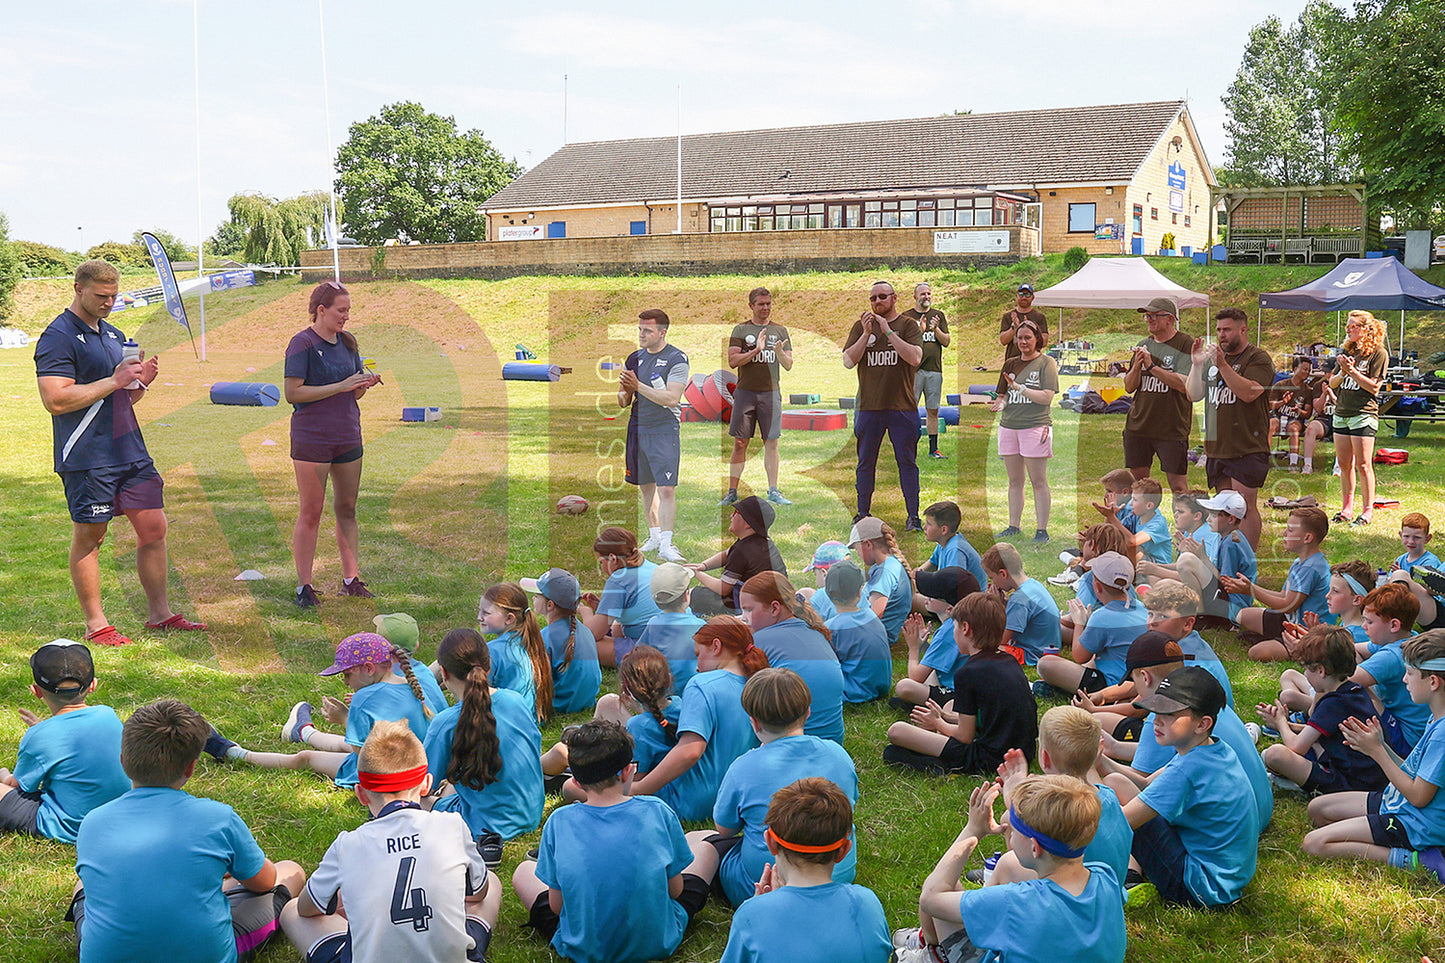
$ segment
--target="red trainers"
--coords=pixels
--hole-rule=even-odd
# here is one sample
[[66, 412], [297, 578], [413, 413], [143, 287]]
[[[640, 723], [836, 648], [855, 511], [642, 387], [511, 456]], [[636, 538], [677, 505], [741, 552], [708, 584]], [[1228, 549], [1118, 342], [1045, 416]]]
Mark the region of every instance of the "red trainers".
[[131, 640], [119, 632], [114, 626], [108, 625], [85, 635], [85, 641], [101, 645], [116, 646], [130, 644]]
[[182, 615], [174, 614], [169, 618], [157, 623], [146, 622], [146, 628], [152, 630], [202, 631], [207, 629], [206, 624], [187, 620]]

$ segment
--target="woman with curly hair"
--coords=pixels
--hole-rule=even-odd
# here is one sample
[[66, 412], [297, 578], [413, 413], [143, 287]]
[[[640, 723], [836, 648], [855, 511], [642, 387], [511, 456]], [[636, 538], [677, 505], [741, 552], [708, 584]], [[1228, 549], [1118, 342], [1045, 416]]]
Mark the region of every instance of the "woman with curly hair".
[[[1357, 526], [1370, 525], [1372, 518], [1375, 496], [1375, 477], [1373, 467], [1374, 441], [1378, 424], [1379, 398], [1388, 365], [1388, 354], [1384, 346], [1385, 326], [1369, 312], [1356, 310], [1349, 313], [1346, 325], [1347, 339], [1338, 356], [1339, 369], [1329, 381], [1337, 396], [1333, 420], [1336, 449], [1340, 467], [1343, 505], [1333, 517], [1334, 522], [1352, 522]], [[1355, 512], [1356, 470], [1363, 478], [1363, 497], [1359, 512]]]

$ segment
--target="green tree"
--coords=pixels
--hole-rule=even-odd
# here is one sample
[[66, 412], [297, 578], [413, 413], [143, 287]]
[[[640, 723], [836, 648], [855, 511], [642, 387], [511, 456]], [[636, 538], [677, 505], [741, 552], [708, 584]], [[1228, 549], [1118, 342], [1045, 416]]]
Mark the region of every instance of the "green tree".
[[1339, 40], [1327, 50], [1327, 67], [1336, 88], [1336, 123], [1346, 151], [1357, 160], [1373, 197], [1401, 228], [1428, 228], [1441, 223], [1445, 192], [1445, 53], [1445, 4], [1440, 0], [1360, 0], [1350, 15], [1341, 15]]
[[242, 225], [232, 218], [218, 225], [214, 235], [205, 241], [205, 253], [208, 258], [240, 258], [244, 260], [244, 253], [246, 238], [246, 232]]
[[435, 243], [485, 239], [486, 221], [478, 206], [522, 173], [515, 160], [506, 161], [478, 130], [459, 133], [454, 118], [428, 113], [418, 103], [402, 102], [384, 106], [378, 115], [352, 125], [347, 139], [337, 152], [336, 192], [345, 201], [346, 233], [364, 244], [380, 244], [389, 239]]
[[13, 292], [23, 274], [22, 265], [9, 240], [9, 226], [8, 217], [0, 211], [0, 323], [12, 317], [14, 310]]
[[325, 212], [330, 199], [325, 192], [310, 192], [280, 201], [260, 194], [236, 194], [228, 202], [232, 222], [243, 234], [242, 254], [247, 262], [292, 265], [300, 264], [300, 254], [304, 250], [325, 245]]
[[1313, 0], [1288, 29], [1273, 15], [1253, 27], [1236, 77], [1221, 100], [1229, 113], [1224, 127], [1230, 141], [1225, 162], [1218, 173], [1221, 181], [1229, 186], [1328, 183], [1347, 176], [1333, 128], [1335, 110], [1332, 83], [1322, 63], [1324, 52], [1332, 47], [1342, 13], [1322, 0]]
[[[142, 233], [149, 233], [156, 237], [172, 263], [196, 259], [196, 250], [168, 231], [161, 229], [152, 229], [148, 231], [137, 230], [133, 235], [133, 240], [135, 244], [143, 246]], [[149, 258], [147, 254], [147, 263]]]
[[141, 244], [135, 243], [127, 244], [114, 241], [109, 241], [91, 247], [85, 254], [85, 259], [100, 259], [108, 261], [119, 268], [134, 267], [146, 267], [150, 265], [149, 255]]
[[79, 260], [77, 255], [54, 246], [32, 241], [14, 241], [11, 245], [26, 277], [50, 277], [71, 274]]

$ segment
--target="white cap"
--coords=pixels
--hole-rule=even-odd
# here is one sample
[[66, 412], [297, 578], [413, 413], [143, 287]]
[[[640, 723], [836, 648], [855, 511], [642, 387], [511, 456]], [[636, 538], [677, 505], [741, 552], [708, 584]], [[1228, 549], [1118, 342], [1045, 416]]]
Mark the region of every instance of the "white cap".
[[1224, 489], [1212, 498], [1199, 501], [1200, 506], [1206, 510], [1226, 513], [1238, 519], [1243, 519], [1247, 512], [1247, 506], [1242, 494], [1232, 489]]

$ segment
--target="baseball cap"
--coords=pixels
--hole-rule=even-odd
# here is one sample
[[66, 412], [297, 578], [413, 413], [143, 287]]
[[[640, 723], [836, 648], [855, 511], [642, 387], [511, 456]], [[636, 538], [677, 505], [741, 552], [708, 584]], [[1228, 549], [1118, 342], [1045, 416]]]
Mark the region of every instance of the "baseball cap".
[[1232, 489], [1224, 489], [1212, 498], [1201, 500], [1199, 503], [1201, 507], [1209, 511], [1221, 512], [1229, 514], [1238, 519], [1243, 519], [1248, 511], [1244, 497], [1237, 491]]
[[369, 663], [378, 666], [390, 663], [392, 645], [385, 637], [373, 632], [359, 632], [344, 639], [337, 645], [334, 662], [325, 669], [320, 671], [319, 675], [328, 676], [339, 674], [345, 670]]
[[1102, 583], [1124, 592], [1132, 585], [1135, 573], [1133, 564], [1120, 553], [1111, 551], [1099, 554], [1089, 562], [1089, 572]]
[[80, 642], [61, 638], [41, 646], [31, 657], [30, 662], [34, 683], [41, 688], [54, 694], [72, 695], [88, 687], [95, 679], [93, 660], [89, 649]]
[[395, 647], [400, 648], [410, 654], [415, 652], [419, 643], [419, 631], [417, 621], [407, 613], [378, 614], [373, 621], [378, 633]]
[[872, 516], [867, 516], [855, 523], [852, 528], [848, 540], [849, 548], [865, 541], [872, 541], [883, 537], [883, 524], [882, 520]]
[[828, 568], [824, 587], [830, 599], [852, 603], [858, 599], [864, 583], [864, 575], [860, 567], [850, 560], [844, 559], [835, 563]]
[[1032, 284], [1026, 282], [1019, 285], [1017, 292], [1020, 293], [1025, 293], [1034, 294], [1034, 289]]
[[1167, 714], [1188, 710], [1216, 719], [1226, 704], [1226, 695], [1220, 683], [1204, 668], [1197, 666], [1186, 666], [1176, 670], [1163, 680], [1153, 694], [1140, 699], [1134, 703], [1135, 707], [1148, 711]]
[[679, 564], [666, 561], [655, 569], [651, 578], [651, 590], [653, 598], [657, 603], [668, 604], [674, 603], [682, 597], [689, 587], [692, 577], [691, 571]]
[[804, 569], [804, 574], [818, 569], [827, 570], [834, 564], [845, 559], [849, 556], [849, 547], [836, 539], [825, 542], [818, 546], [813, 555], [811, 563]]
[[761, 500], [755, 494], [739, 500], [734, 507], [735, 513], [741, 515], [744, 520], [755, 533], [762, 535], [766, 534], [775, 517], [775, 512], [771, 504]]
[[576, 577], [566, 570], [554, 567], [536, 578], [521, 578], [519, 583], [524, 590], [539, 594], [564, 610], [575, 611], [580, 599], [580, 586]]
[[1141, 634], [1131, 643], [1126, 656], [1126, 675], [1131, 674], [1134, 670], [1163, 664], [1182, 663], [1185, 659], [1182, 649], [1176, 641], [1163, 632], [1150, 630]]
[[938, 599], [954, 606], [963, 598], [981, 590], [976, 577], [962, 567], [951, 566], [934, 572], [921, 572], [914, 577], [918, 591], [926, 597]]
[[1138, 313], [1166, 313], [1178, 318], [1178, 308], [1176, 303], [1173, 299], [1165, 297], [1158, 297], [1150, 301], [1146, 306], [1136, 309]]

